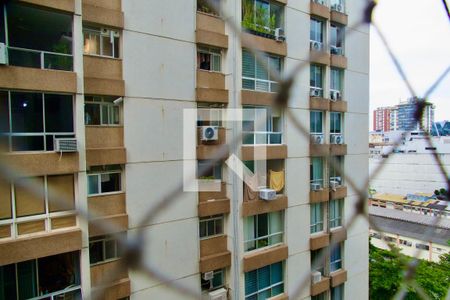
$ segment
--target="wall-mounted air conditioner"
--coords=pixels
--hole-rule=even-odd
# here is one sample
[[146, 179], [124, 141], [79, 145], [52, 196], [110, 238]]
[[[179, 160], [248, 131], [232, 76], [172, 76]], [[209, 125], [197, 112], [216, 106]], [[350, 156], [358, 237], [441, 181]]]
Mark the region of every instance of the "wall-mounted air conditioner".
[[285, 41], [285, 33], [283, 29], [281, 28], [276, 28], [275, 31], [275, 40], [279, 42], [281, 42]]
[[218, 126], [202, 126], [201, 129], [201, 140], [204, 141], [211, 141], [218, 140]]
[[330, 98], [332, 101], [336, 101], [341, 99], [341, 95], [339, 91], [335, 90], [331, 90], [330, 93]]
[[318, 191], [322, 189], [321, 184], [319, 183], [311, 183], [311, 187], [310, 185], [311, 191]]
[[7, 54], [6, 45], [4, 43], [0, 43], [0, 64], [6, 64], [7, 62]]
[[206, 281], [212, 280], [214, 276], [214, 271], [208, 271], [210, 272], [206, 272], [202, 274], [202, 279]]
[[332, 180], [330, 180], [330, 188], [332, 189], [336, 189], [340, 185], [338, 181]]
[[311, 136], [311, 140], [313, 144], [323, 144], [324, 142], [324, 135], [322, 134], [312, 134]]
[[330, 46], [330, 50], [331, 54], [336, 55], [342, 55], [343, 51], [342, 53], [342, 47], [332, 46]]
[[310, 90], [310, 96], [315, 97], [320, 97], [322, 92], [323, 91], [319, 88], [315, 87], [311, 87]]
[[322, 49], [322, 43], [318, 41], [310, 41], [310, 46], [311, 50], [317, 51], [321, 51]]
[[339, 12], [343, 12], [343, 6], [340, 4], [335, 4], [331, 6], [331, 9]]
[[331, 144], [343, 144], [343, 138], [342, 134], [335, 134], [331, 136]]
[[220, 288], [220, 289], [213, 291], [208, 294], [209, 298], [209, 300], [227, 300], [227, 290], [224, 288]]
[[313, 272], [312, 271], [312, 276], [311, 280], [313, 284], [315, 284], [321, 281], [322, 280], [322, 276], [321, 272], [317, 271]]
[[54, 141], [54, 151], [59, 152], [77, 152], [78, 150], [77, 146], [77, 142], [76, 138], [55, 138]]
[[275, 200], [276, 198], [276, 191], [272, 189], [264, 188], [263, 188], [259, 190], [259, 198], [268, 201]]

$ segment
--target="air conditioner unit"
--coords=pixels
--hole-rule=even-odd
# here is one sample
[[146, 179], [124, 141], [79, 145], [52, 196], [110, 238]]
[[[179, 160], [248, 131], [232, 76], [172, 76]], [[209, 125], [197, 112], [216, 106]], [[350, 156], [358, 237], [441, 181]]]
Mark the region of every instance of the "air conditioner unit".
[[315, 97], [320, 97], [321, 95], [321, 89], [313, 87], [311, 87], [310, 90], [310, 96]]
[[120, 37], [120, 32], [118, 31], [111, 31], [113, 32], [113, 36], [116, 37]]
[[276, 191], [272, 189], [264, 188], [263, 188], [259, 190], [259, 198], [264, 200], [268, 201], [276, 199]]
[[314, 0], [314, 2], [319, 4], [324, 5], [324, 0]]
[[310, 187], [312, 191], [316, 191], [321, 190], [321, 184], [319, 183], [311, 183], [311, 187]]
[[220, 289], [213, 291], [208, 294], [209, 296], [209, 300], [227, 300], [227, 290], [224, 288], [220, 288]]
[[323, 144], [324, 142], [324, 138], [323, 134], [312, 134], [311, 137], [312, 143], [315, 144]]
[[78, 151], [77, 146], [77, 142], [76, 138], [55, 138], [54, 141], [54, 151], [59, 152], [76, 152]]
[[336, 4], [332, 5], [331, 9], [332, 7], [332, 11], [333, 10], [340, 12], [343, 12], [343, 6], [340, 4]]
[[338, 181], [334, 180], [330, 180], [330, 187], [331, 189], [335, 189], [340, 185]]
[[310, 41], [310, 44], [311, 50], [317, 51], [321, 51], [322, 49], [322, 43], [317, 41]]
[[342, 47], [332, 46], [330, 46], [330, 50], [331, 54], [336, 55], [342, 55]]
[[208, 271], [210, 272], [206, 272], [202, 274], [202, 279], [208, 281], [213, 279], [214, 275], [214, 271]]
[[330, 93], [330, 98], [332, 101], [336, 101], [340, 99], [340, 93], [339, 91], [331, 90]]
[[201, 140], [204, 141], [211, 141], [218, 140], [218, 126], [202, 126], [201, 129]]
[[283, 29], [281, 28], [276, 28], [275, 31], [275, 40], [281, 42], [285, 40], [285, 34]]
[[331, 143], [334, 144], [343, 144], [343, 138], [342, 134], [336, 134], [331, 136]]
[[6, 45], [4, 43], [0, 43], [0, 64], [6, 64], [7, 62], [7, 58]]
[[330, 177], [330, 182], [334, 181], [338, 183], [338, 185], [341, 185], [342, 181], [341, 177], [340, 176], [336, 176], [334, 177]]
[[322, 276], [321, 272], [317, 271], [313, 272], [312, 273], [312, 277], [311, 279], [313, 284], [315, 284], [321, 281], [322, 280]]
[[110, 34], [110, 30], [105, 28], [101, 28], [101, 34], [105, 36], [109, 36]]

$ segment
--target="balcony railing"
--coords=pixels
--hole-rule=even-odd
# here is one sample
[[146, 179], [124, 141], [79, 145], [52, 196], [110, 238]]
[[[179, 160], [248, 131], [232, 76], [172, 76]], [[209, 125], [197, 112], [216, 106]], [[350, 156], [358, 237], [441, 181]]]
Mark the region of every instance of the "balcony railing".
[[257, 131], [255, 132], [243, 132], [243, 144], [248, 145], [264, 145], [262, 144], [270, 145], [275, 144], [279, 145], [282, 144], [282, 133], [280, 132], [271, 132]]
[[70, 71], [74, 70], [73, 69], [73, 56], [70, 54], [59, 53], [44, 51], [21, 48], [15, 47], [8, 47], [8, 53], [9, 65], [34, 68], [47, 69]]
[[81, 285], [71, 287], [71, 285], [63, 290], [44, 295], [32, 298], [30, 299], [33, 300], [45, 299], [48, 300], [56, 300], [65, 299], [76, 300], [80, 300], [82, 299], [81, 294]]
[[260, 79], [247, 77], [242, 77], [243, 81], [243, 89], [258, 91], [276, 93], [278, 90], [279, 84], [277, 81]]
[[283, 231], [279, 232], [277, 232], [260, 237], [254, 239], [246, 240], [244, 243], [245, 251], [249, 251], [270, 246], [284, 242], [283, 241]]

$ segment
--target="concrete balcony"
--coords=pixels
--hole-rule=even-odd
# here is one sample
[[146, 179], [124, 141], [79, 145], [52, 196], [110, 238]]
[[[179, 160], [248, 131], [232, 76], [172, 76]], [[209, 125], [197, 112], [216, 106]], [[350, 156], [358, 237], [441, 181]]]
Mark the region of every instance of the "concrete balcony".
[[245, 145], [241, 146], [241, 154], [242, 160], [266, 160], [283, 159], [287, 158], [287, 145], [283, 144], [272, 144], [268, 145]]
[[197, 70], [197, 75], [196, 100], [200, 102], [219, 103], [228, 103], [228, 90], [225, 89], [225, 75], [221, 73], [202, 70]]
[[347, 58], [343, 55], [337, 55], [331, 54], [330, 62], [330, 66], [333, 67], [344, 69], [348, 68], [347, 67]]
[[244, 255], [243, 262], [243, 266], [244, 272], [248, 272], [275, 263], [286, 260], [288, 257], [288, 246], [284, 244], [271, 247], [263, 248], [259, 250], [252, 251], [251, 253]]
[[84, 88], [85, 94], [94, 95], [104, 95], [125, 96], [125, 84], [122, 78], [123, 74], [122, 65], [122, 61], [121, 59], [98, 56], [84, 55]]
[[227, 247], [227, 235], [220, 236], [201, 240], [200, 243], [200, 271], [202, 273], [219, 269], [227, 267], [231, 265], [231, 254]]
[[329, 201], [329, 193], [330, 193], [328, 188], [321, 188], [323, 189], [313, 191], [312, 189], [309, 194], [309, 199], [310, 199], [309, 203], [318, 203], [325, 202]]
[[330, 103], [331, 101], [329, 99], [321, 97], [314, 97], [310, 96], [309, 105], [309, 109], [312, 110], [329, 111], [330, 109]]
[[331, 273], [330, 272], [331, 283], [331, 287], [335, 287], [340, 285], [346, 282], [347, 280], [347, 271], [342, 269], [339, 270]]
[[210, 216], [220, 214], [225, 214], [230, 212], [230, 201], [226, 194], [226, 183], [222, 181], [221, 186], [221, 190], [217, 192], [199, 192], [198, 214], [200, 218], [201, 217]]
[[244, 200], [242, 206], [242, 213], [243, 217], [251, 216], [266, 213], [284, 210], [288, 207], [288, 197], [284, 195], [277, 195], [275, 200], [266, 201], [261, 199], [251, 200], [246, 200], [244, 196]]
[[347, 187], [345, 186], [339, 186], [337, 187], [329, 190], [330, 194], [329, 196], [329, 200], [343, 199], [344, 198], [347, 196]]
[[267, 38], [260, 36], [255, 35], [244, 31], [242, 39], [242, 47], [245, 48], [255, 48], [255, 49], [263, 52], [268, 53], [274, 54], [280, 56], [287, 56], [287, 46], [286, 42], [280, 42], [273, 39]]
[[327, 247], [330, 243], [330, 236], [329, 234], [325, 232], [320, 232], [322, 233], [315, 233], [311, 235], [310, 240], [310, 251], [315, 250]]
[[330, 111], [339, 112], [347, 112], [347, 101], [342, 100], [338, 100], [336, 101], [330, 101]]
[[348, 18], [347, 14], [333, 10], [331, 10], [330, 17], [330, 21], [338, 23], [343, 25], [347, 25], [348, 23]]
[[225, 22], [218, 16], [208, 14], [201, 12], [197, 12], [196, 17], [196, 43], [201, 44], [208, 45], [220, 48], [228, 48], [228, 37], [225, 33]]
[[330, 8], [325, 5], [320, 4], [314, 1], [311, 1], [310, 4], [310, 13], [313, 15], [317, 16], [327, 19], [331, 18], [330, 17]]
[[83, 13], [82, 17], [84, 22], [86, 22], [103, 25], [110, 26], [108, 27], [123, 28], [124, 26], [124, 15], [122, 11], [121, 4], [121, 0], [100, 1], [96, 0], [82, 0], [82, 9]]
[[92, 126], [90, 125], [85, 127], [86, 137], [86, 162], [88, 166], [122, 164], [126, 163], [126, 149], [124, 148], [123, 133], [123, 126]]
[[330, 289], [330, 278], [326, 277], [322, 277], [322, 280], [316, 283], [311, 283], [311, 288], [310, 286], [311, 292], [311, 296], [315, 296], [327, 291]]

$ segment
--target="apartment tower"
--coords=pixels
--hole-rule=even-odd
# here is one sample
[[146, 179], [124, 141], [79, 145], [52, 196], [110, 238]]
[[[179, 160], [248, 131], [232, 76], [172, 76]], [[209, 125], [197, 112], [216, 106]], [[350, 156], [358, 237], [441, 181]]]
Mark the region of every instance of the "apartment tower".
[[[349, 229], [344, 226], [353, 214], [357, 196], [340, 172], [329, 165], [334, 157], [361, 189], [368, 174], [368, 116], [369, 26], [353, 27], [362, 17], [366, 1], [320, 0], [215, 0], [222, 8], [217, 15], [201, 1], [191, 0], [155, 1], [139, 0], [22, 0], [1, 3], [0, 26], [0, 124], [2, 147], [2, 164], [15, 172], [0, 182], [0, 299], [66, 299], [87, 298], [106, 283], [105, 299], [182, 299], [184, 295], [169, 287], [175, 282], [198, 292], [205, 299], [292, 299], [302, 280], [307, 280], [295, 299], [368, 299], [368, 226], [359, 219]], [[251, 190], [222, 162], [208, 168], [218, 148], [237, 138], [240, 146], [228, 148], [252, 171], [262, 164], [267, 168], [261, 192]], [[123, 251], [117, 242], [118, 237], [133, 239], [140, 231], [146, 244], [143, 256], [145, 263], [164, 273], [170, 282], [159, 282], [123, 266]], [[183, 166], [186, 161], [193, 162], [202, 173], [203, 182], [219, 183], [220, 189], [214, 192], [182, 192]], [[279, 85], [270, 73], [284, 74], [303, 63], [296, 79], [286, 109], [275, 109], [271, 104]], [[180, 195], [153, 218], [142, 223], [142, 219], [168, 192], [180, 189]], [[210, 120], [228, 108], [245, 110], [245, 121]], [[184, 111], [197, 108], [207, 109], [208, 116], [199, 113], [197, 122], [185, 124]], [[186, 126], [197, 132], [197, 138], [185, 150], [183, 130]], [[288, 111], [311, 133], [304, 136], [287, 116]], [[248, 48], [255, 47], [269, 66], [270, 74]], [[229, 22], [237, 23], [245, 32], [242, 41]], [[263, 158], [254, 155], [254, 149], [265, 147], [267, 156]], [[76, 214], [77, 210], [92, 214], [88, 219]], [[266, 113], [264, 122], [259, 122], [261, 109]]]

